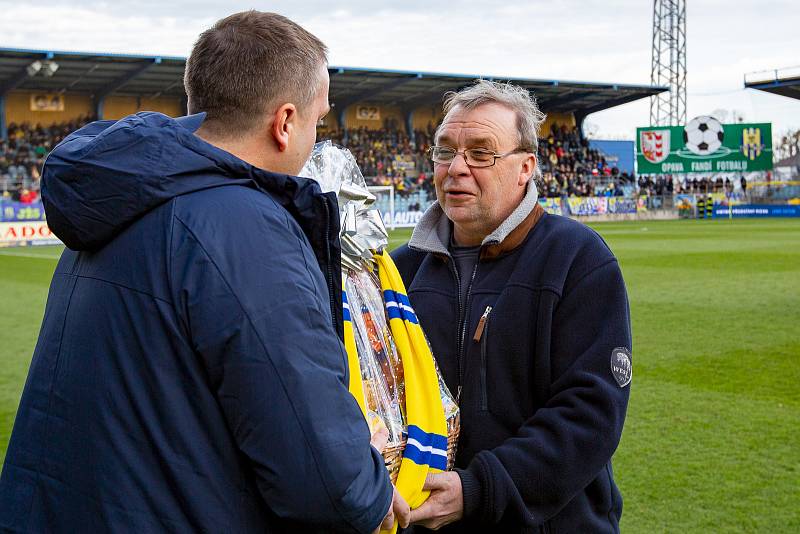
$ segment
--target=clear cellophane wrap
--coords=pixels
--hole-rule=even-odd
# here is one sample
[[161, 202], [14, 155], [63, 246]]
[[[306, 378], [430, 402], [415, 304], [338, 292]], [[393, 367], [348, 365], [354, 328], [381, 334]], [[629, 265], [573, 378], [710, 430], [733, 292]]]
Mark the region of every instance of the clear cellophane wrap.
[[[383, 250], [388, 245], [388, 234], [375, 204], [375, 197], [370, 192], [354, 158], [348, 150], [335, 146], [329, 140], [317, 144], [300, 175], [312, 178], [319, 183], [323, 192], [333, 192], [337, 194], [341, 223], [342, 266], [344, 274], [344, 289], [347, 293], [364, 389], [368, 423], [373, 434], [381, 425], [388, 429], [389, 439], [383, 453], [393, 483], [398, 475], [406, 440], [405, 393], [402, 362], [393, 340], [373, 257], [374, 252]], [[444, 382], [437, 366], [439, 389], [448, 428], [448, 469], [452, 469], [460, 427], [460, 415], [458, 406]]]

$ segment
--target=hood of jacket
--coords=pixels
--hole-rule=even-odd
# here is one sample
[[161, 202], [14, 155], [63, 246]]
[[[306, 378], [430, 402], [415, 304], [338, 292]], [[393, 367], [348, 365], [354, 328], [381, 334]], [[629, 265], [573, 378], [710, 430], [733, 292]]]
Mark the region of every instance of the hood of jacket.
[[92, 250], [102, 247], [133, 222], [151, 210], [175, 197], [204, 189], [228, 185], [241, 185], [261, 189], [269, 193], [294, 216], [313, 241], [315, 237], [325, 239], [314, 221], [319, 219], [320, 205], [325, 203], [331, 226], [339, 224], [335, 201], [322, 194], [317, 183], [309, 179], [274, 173], [252, 166], [233, 155], [208, 143], [194, 135], [205, 117], [203, 113], [174, 119], [156, 112], [141, 112], [118, 121], [96, 121], [70, 134], [49, 154], [43, 170], [41, 191], [48, 226], [72, 250]]

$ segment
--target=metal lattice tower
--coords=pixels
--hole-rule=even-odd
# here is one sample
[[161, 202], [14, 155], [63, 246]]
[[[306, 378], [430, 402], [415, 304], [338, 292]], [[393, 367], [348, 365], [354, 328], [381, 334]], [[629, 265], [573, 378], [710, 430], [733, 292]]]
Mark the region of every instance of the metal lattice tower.
[[652, 44], [651, 79], [652, 85], [668, 86], [670, 90], [651, 97], [650, 108], [650, 125], [685, 125], [687, 116], [686, 105], [687, 101], [686, 82], [686, 0], [654, 0]]

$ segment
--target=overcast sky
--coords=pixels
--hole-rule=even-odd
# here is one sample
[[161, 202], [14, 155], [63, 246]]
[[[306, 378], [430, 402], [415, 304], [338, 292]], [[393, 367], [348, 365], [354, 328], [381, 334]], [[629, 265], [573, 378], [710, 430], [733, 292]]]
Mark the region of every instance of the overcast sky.
[[[0, 46], [44, 49], [187, 56], [198, 34], [218, 19], [233, 12], [252, 8], [279, 12], [295, 20], [321, 38], [330, 48], [330, 65], [518, 77], [644, 84], [650, 83], [652, 1], [642, 0], [463, 1], [407, 0], [403, 2], [295, 0], [264, 3], [209, 0], [82, 2], [50, 0], [0, 2]], [[730, 121], [734, 112], [749, 122], [772, 122], [775, 135], [800, 126], [800, 101], [742, 88], [744, 73], [786, 67], [800, 67], [800, 5], [797, 0], [767, 0], [759, 2], [736, 2], [717, 0], [687, 0], [688, 118], [721, 110], [729, 114], [721, 120]], [[591, 115], [587, 120], [597, 137], [634, 139], [636, 127], [649, 123], [649, 100], [643, 100]]]

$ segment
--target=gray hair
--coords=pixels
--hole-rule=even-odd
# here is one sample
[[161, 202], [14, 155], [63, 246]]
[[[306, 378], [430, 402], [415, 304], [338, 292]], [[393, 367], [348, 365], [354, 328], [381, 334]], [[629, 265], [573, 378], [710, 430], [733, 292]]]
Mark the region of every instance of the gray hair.
[[[519, 147], [537, 154], [539, 130], [546, 117], [539, 108], [533, 95], [527, 90], [519, 86], [508, 83], [502, 83], [481, 79], [474, 84], [457, 92], [452, 91], [445, 93], [443, 112], [446, 117], [454, 108], [459, 107], [469, 110], [485, 104], [495, 103], [500, 104], [514, 111], [517, 117], [517, 128], [519, 136]], [[437, 138], [441, 127], [441, 123], [436, 132]]]

